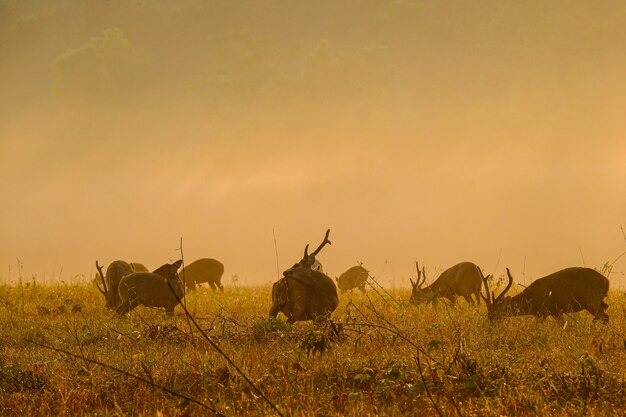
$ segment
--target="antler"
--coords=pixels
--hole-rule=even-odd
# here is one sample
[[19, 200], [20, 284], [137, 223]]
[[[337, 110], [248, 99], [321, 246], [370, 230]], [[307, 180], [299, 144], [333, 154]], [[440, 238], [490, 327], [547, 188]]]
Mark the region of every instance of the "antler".
[[498, 301], [502, 299], [512, 286], [513, 279], [508, 268], [506, 268], [508, 277], [509, 279], [507, 285], [503, 291], [496, 297], [493, 291], [489, 291], [488, 279], [491, 275], [485, 277], [481, 269], [478, 268], [486, 293], [486, 298], [481, 291], [481, 296], [487, 305], [488, 309], [492, 306], [498, 303]]
[[100, 292], [106, 297], [108, 293], [108, 291], [106, 283], [104, 276], [102, 272], [102, 268], [99, 264], [97, 260], [96, 261], [96, 267], [98, 271], [102, 281], [104, 288], [104, 290], [103, 291], [98, 282], [96, 285]]
[[304, 251], [303, 259], [301, 262], [303, 261], [310, 265], [314, 263], [315, 259], [315, 255], [317, 255], [326, 244], [332, 244], [330, 240], [328, 239], [330, 231], [330, 229], [329, 228], [326, 232], [325, 236], [323, 241], [314, 252], [309, 255], [308, 250], [309, 244], [306, 245]]
[[496, 302], [502, 298], [509, 290], [511, 288], [513, 281], [513, 277], [512, 277], [508, 268], [506, 268], [507, 274], [507, 275], [509, 279], [508, 283], [504, 290], [495, 300]]
[[[332, 244], [332, 242], [328, 239], [330, 231], [330, 229], [329, 228], [326, 232], [324, 239], [320, 245], [318, 247], [310, 256], [314, 256], [317, 255], [326, 244]], [[308, 244], [307, 247], [305, 249], [305, 254], [308, 248]]]
[[480, 293], [481, 298], [484, 300], [489, 311], [490, 308], [493, 304], [493, 293], [489, 291], [488, 279], [484, 275], [480, 267], [477, 267], [478, 271], [481, 277], [482, 282], [485, 289], [486, 294], [486, 298], [482, 293], [482, 290]]
[[416, 268], [418, 275], [417, 282], [413, 285], [418, 288], [422, 287], [426, 280], [425, 271], [425, 266], [422, 267], [421, 272], [417, 261], [414, 263], [416, 264]]

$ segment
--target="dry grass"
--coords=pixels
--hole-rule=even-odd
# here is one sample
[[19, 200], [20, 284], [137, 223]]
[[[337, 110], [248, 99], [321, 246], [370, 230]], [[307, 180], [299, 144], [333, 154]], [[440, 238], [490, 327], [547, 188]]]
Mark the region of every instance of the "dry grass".
[[[382, 298], [374, 292], [343, 294], [332, 323], [286, 325], [282, 320], [270, 321], [266, 317], [270, 302], [270, 287], [228, 289], [222, 294], [203, 289], [188, 296], [188, 309], [211, 339], [285, 415], [301, 416], [434, 415], [486, 416], [513, 415], [623, 415], [626, 411], [624, 375], [626, 371], [626, 297], [621, 293], [609, 294], [611, 323], [607, 326], [593, 322], [587, 312], [567, 316], [565, 323], [517, 316], [494, 324], [487, 322], [483, 304], [479, 310], [462, 302], [456, 308], [446, 304], [415, 306]], [[162, 311], [138, 308], [128, 318], [120, 318], [104, 309], [102, 296], [91, 286], [33, 286], [21, 287], [0, 286], [0, 415], [211, 415], [207, 407], [226, 415], [272, 415], [272, 408], [212, 346], [177, 307], [175, 317], [167, 318]], [[406, 300], [409, 294], [400, 290], [392, 296]]]

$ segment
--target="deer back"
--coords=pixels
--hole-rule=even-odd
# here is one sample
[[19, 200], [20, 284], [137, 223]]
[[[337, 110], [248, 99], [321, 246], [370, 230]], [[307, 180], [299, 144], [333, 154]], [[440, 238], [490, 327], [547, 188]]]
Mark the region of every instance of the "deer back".
[[[411, 303], [417, 303], [425, 301], [432, 296], [441, 296], [445, 297], [466, 296], [479, 293], [482, 285], [481, 276], [477, 265], [471, 262], [462, 262], [443, 271], [437, 279], [431, 284], [422, 288], [425, 278], [425, 272], [423, 267], [421, 273], [418, 267], [418, 283], [413, 283], [413, 290], [411, 298]], [[419, 280], [423, 276], [421, 285]]]
[[270, 310], [270, 316], [275, 316], [280, 312], [286, 315], [289, 322], [313, 320], [317, 317], [333, 312], [339, 304], [339, 299], [336, 286], [332, 279], [321, 272], [302, 267], [302, 269], [294, 269], [291, 274], [282, 278], [272, 286], [272, 306]]
[[107, 307], [114, 309], [118, 307], [120, 303], [120, 300], [118, 294], [118, 287], [121, 280], [126, 276], [132, 273], [133, 270], [130, 264], [122, 260], [116, 260], [107, 267], [105, 278], [108, 289], [107, 302]]
[[609, 319], [606, 310], [608, 306], [603, 300], [608, 293], [609, 285], [608, 279], [593, 269], [581, 267], [574, 267], [561, 270], [536, 280], [519, 294], [512, 297], [504, 297], [514, 281], [508, 268], [507, 269], [508, 283], [504, 291], [497, 296], [489, 290], [487, 278], [482, 278], [487, 296], [482, 298], [487, 302], [489, 318], [493, 320], [508, 315], [534, 315], [540, 317], [554, 316], [558, 317], [565, 313], [572, 313], [584, 310], [589, 311], [597, 320], [601, 320], [606, 323]]
[[297, 263], [283, 272], [283, 277], [272, 286], [272, 304], [269, 315], [275, 317], [280, 311], [288, 317], [288, 322], [311, 320], [334, 311], [339, 303], [336, 286], [332, 279], [320, 271], [311, 269], [316, 261], [315, 257], [325, 245], [331, 244], [329, 238], [330, 229], [328, 229], [322, 242], [310, 255], [308, 251], [309, 244], [305, 246], [303, 258]]
[[362, 286], [367, 280], [369, 276], [369, 272], [361, 265], [357, 265], [350, 268], [344, 272], [336, 279], [338, 288], [343, 291], [347, 291]]
[[537, 279], [519, 294], [511, 298], [508, 303], [513, 307], [518, 309], [520, 313], [556, 315], [565, 312], [575, 312], [590, 308], [600, 303], [607, 295], [609, 287], [608, 279], [593, 269], [581, 267], [573, 267], [561, 270], [542, 278]]
[[336, 286], [332, 279], [321, 272], [312, 270], [304, 266], [297, 268], [291, 268], [290, 273], [274, 284], [272, 291], [272, 306], [270, 310], [270, 315], [275, 316], [279, 311], [287, 316], [289, 322], [312, 320], [316, 318], [333, 312], [339, 304]]
[[442, 296], [454, 295], [465, 296], [480, 291], [481, 285], [481, 279], [478, 270], [478, 266], [470, 262], [462, 262], [451, 267], [444, 271], [433, 284], [425, 288]]
[[149, 307], [164, 307], [168, 308], [178, 304], [178, 300], [182, 298], [184, 294], [183, 284], [176, 272], [182, 261], [178, 261], [172, 264], [165, 264], [153, 272], [136, 272], [126, 276], [120, 281], [118, 289], [121, 304], [142, 305]]
[[185, 266], [178, 275], [187, 283], [195, 283], [193, 284], [209, 282], [219, 283], [224, 272], [224, 266], [219, 260], [208, 258], [201, 258]]

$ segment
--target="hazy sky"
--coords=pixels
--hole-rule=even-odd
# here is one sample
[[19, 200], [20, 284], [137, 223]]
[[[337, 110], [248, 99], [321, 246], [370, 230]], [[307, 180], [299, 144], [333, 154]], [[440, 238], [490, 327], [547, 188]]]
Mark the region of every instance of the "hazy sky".
[[[109, 2], [87, 5], [78, 0], [26, 2], [15, 0], [0, 4], [0, 251], [0, 282], [16, 279], [18, 257], [24, 278], [68, 279], [78, 274], [93, 276], [95, 259], [105, 264], [117, 259], [143, 262], [151, 269], [176, 258], [182, 236], [186, 263], [201, 257], [215, 257], [225, 264], [224, 284], [231, 285], [231, 275], [238, 274], [240, 284], [268, 283], [276, 279], [275, 233], [281, 272], [299, 259], [306, 243], [316, 246], [330, 227], [332, 244], [319, 257], [329, 275], [335, 276], [360, 261], [386, 285], [407, 286], [417, 260], [426, 265], [428, 278], [458, 262], [471, 260], [498, 277], [507, 266], [522, 284], [564, 267], [582, 265], [599, 268], [626, 251], [626, 133], [626, 6], [620, 1], [451, 1], [259, 1]], [[612, 286], [625, 286], [626, 256], [615, 263]]]

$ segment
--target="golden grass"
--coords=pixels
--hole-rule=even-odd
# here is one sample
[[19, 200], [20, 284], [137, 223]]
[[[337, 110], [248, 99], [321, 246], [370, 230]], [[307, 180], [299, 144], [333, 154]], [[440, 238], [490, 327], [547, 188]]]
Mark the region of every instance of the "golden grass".
[[[284, 415], [303, 416], [445, 415], [478, 416], [522, 415], [587, 416], [625, 415], [626, 411], [626, 298], [623, 293], [609, 293], [609, 326], [595, 323], [587, 312], [569, 315], [563, 324], [551, 319], [542, 321], [529, 317], [512, 317], [497, 323], [488, 323], [484, 305], [477, 309], [461, 301], [457, 307], [446, 304], [413, 306], [383, 298], [374, 292], [341, 294], [341, 302], [330, 323], [286, 325], [283, 321], [271, 321], [266, 318], [270, 303], [270, 287], [229, 288], [222, 294], [204, 288], [188, 296], [188, 309], [206, 333]], [[139, 308], [123, 319], [104, 309], [104, 300], [95, 288], [86, 285], [30, 286], [19, 287], [0, 286], [0, 415], [211, 415], [207, 409], [162, 390], [159, 386], [201, 403], [225, 415], [272, 415], [271, 407], [193, 326], [179, 306], [169, 319], [159, 310]], [[406, 301], [407, 291], [394, 291], [392, 296]], [[98, 361], [126, 373], [92, 363]], [[74, 354], [56, 352], [51, 347]]]

